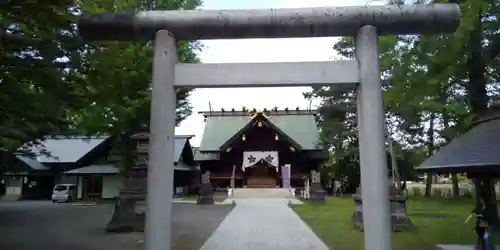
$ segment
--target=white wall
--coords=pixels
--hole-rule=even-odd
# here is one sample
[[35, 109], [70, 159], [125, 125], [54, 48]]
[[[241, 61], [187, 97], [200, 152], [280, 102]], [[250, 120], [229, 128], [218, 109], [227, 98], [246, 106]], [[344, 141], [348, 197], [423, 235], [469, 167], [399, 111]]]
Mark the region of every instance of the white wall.
[[[123, 175], [106, 175], [102, 177], [103, 181], [102, 194], [101, 199], [108, 199], [118, 197], [121, 189], [123, 185]], [[77, 184], [78, 188], [78, 192], [77, 196], [78, 200], [83, 198], [83, 176], [62, 176], [55, 184]]]
[[100, 198], [107, 199], [114, 198], [119, 196], [120, 190], [122, 187], [124, 182], [123, 177], [122, 175], [109, 175], [107, 176], [103, 176], [103, 180], [102, 197]]

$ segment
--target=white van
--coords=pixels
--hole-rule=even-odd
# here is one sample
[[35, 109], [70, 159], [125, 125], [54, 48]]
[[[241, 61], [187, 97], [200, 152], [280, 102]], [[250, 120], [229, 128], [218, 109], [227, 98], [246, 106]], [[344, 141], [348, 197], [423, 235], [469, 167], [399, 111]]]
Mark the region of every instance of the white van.
[[58, 184], [54, 186], [54, 187], [51, 199], [53, 203], [60, 202], [68, 202], [75, 201], [77, 197], [77, 186], [74, 184]]

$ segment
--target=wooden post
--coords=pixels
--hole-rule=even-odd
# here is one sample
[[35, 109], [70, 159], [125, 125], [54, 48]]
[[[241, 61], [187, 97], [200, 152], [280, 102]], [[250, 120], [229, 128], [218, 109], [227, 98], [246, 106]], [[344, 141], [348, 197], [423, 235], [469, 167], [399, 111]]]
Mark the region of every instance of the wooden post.
[[234, 194], [235, 182], [235, 171], [236, 165], [233, 165], [231, 180], [230, 187], [232, 190], [231, 194], [233, 195]]

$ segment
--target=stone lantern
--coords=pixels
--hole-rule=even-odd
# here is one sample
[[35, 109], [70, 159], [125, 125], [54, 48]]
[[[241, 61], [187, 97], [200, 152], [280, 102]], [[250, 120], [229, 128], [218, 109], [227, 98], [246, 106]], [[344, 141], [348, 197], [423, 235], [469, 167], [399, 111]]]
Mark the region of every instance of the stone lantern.
[[[391, 216], [391, 224], [393, 232], [407, 231], [415, 227], [414, 226], [411, 221], [406, 212], [406, 198], [391, 182], [388, 187], [389, 189], [389, 197]], [[364, 228], [363, 223], [363, 218], [362, 195], [361, 187], [356, 188], [356, 194], [352, 195], [355, 203], [355, 210], [352, 217], [351, 221], [353, 226], [363, 231]]]

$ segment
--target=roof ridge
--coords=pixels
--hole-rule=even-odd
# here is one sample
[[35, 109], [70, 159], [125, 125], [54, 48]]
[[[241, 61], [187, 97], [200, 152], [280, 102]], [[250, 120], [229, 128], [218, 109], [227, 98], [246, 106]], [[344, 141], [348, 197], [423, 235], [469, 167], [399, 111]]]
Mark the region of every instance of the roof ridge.
[[110, 137], [110, 135], [93, 135], [89, 136], [83, 135], [47, 135], [49, 136], [44, 136], [44, 138], [40, 140], [52, 139], [56, 140], [61, 139], [105, 139]]
[[252, 116], [257, 113], [263, 113], [267, 116], [272, 117], [272, 116], [291, 115], [311, 115], [313, 116], [318, 114], [318, 110], [304, 109], [297, 109], [299, 108], [293, 110], [285, 109], [280, 110], [276, 109], [269, 110], [265, 109], [261, 110], [254, 109], [250, 110], [247, 109], [243, 110], [236, 110], [234, 109], [230, 110], [226, 110], [222, 109], [219, 111], [201, 111], [197, 113], [201, 114], [206, 117], [211, 116]]
[[[140, 132], [132, 135], [131, 138], [135, 139], [139, 139], [141, 138], [146, 139], [144, 138], [149, 138], [149, 132]], [[174, 135], [174, 139], [190, 139], [196, 136], [194, 135]]]

